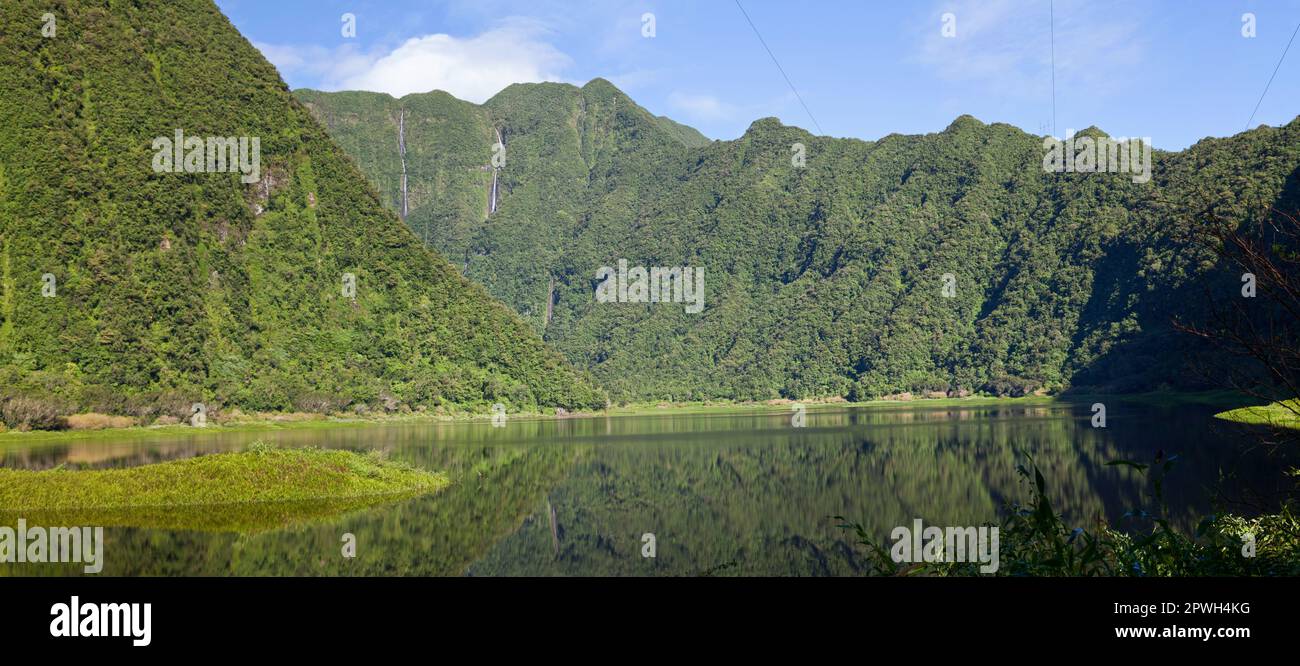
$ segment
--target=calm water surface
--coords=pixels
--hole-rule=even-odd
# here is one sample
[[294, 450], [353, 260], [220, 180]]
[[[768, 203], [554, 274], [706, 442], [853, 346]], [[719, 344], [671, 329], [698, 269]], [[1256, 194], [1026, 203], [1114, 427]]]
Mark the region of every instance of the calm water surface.
[[[920, 518], [930, 525], [974, 525], [997, 520], [1005, 503], [1027, 497], [1027, 488], [1014, 469], [1026, 450], [1045, 473], [1054, 504], [1080, 525], [1098, 516], [1117, 522], [1147, 496], [1146, 478], [1130, 468], [1104, 464], [1115, 459], [1148, 461], [1160, 450], [1181, 457], [1168, 483], [1167, 500], [1176, 519], [1185, 526], [1210, 509], [1210, 490], [1236, 497], [1242, 488], [1265, 490], [1281, 485], [1280, 463], [1244, 445], [1237, 427], [1211, 420], [1209, 408], [1109, 405], [1107, 429], [1092, 429], [1087, 405], [851, 408], [809, 411], [805, 428], [791, 428], [789, 412], [684, 414], [509, 421], [505, 428], [467, 422], [217, 434], [181, 438], [71, 442], [0, 447], [0, 466], [42, 470], [65, 462], [98, 468], [130, 466], [242, 448], [259, 439], [272, 444], [386, 451], [394, 458], [449, 474], [455, 483], [441, 493], [252, 535], [107, 527], [104, 575], [854, 575], [865, 571], [864, 555], [832, 517], [839, 514], [861, 522], [884, 543], [892, 527]], [[357, 557], [344, 560], [339, 549], [344, 532], [357, 536]], [[657, 558], [640, 556], [644, 533], [656, 535]], [[15, 573], [30, 575], [76, 571], [29, 565]]]

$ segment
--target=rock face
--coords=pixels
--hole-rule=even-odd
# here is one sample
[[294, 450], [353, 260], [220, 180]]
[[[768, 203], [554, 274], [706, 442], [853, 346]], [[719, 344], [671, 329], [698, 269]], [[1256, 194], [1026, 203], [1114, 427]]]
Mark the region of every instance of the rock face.
[[[208, 0], [122, 5], [73, 0], [59, 4], [57, 38], [47, 38], [27, 25], [49, 7], [24, 0], [0, 13], [0, 72], [7, 84], [0, 106], [0, 291], [0, 401], [23, 394], [78, 411], [135, 412], [163, 402], [184, 407], [197, 402], [262, 410], [373, 408], [391, 410], [406, 406], [509, 404], [510, 408], [599, 407], [607, 398], [546, 345], [530, 326], [424, 245], [376, 196], [375, 189], [288, 90], [276, 72]], [[177, 161], [160, 145], [179, 135], [203, 141], [207, 148]], [[213, 158], [234, 144], [241, 160]]]

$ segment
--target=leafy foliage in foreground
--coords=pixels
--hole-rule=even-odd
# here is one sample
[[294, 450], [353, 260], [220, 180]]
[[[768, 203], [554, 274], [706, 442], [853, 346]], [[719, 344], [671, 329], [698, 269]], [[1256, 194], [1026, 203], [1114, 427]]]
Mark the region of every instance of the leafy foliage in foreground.
[[[13, 428], [60, 428], [60, 416], [78, 412], [131, 414], [146, 423], [161, 415], [185, 418], [194, 402], [262, 410], [327, 412], [346, 409], [479, 408], [501, 401], [511, 408], [600, 406], [605, 399], [517, 316], [419, 242], [376, 198], [375, 191], [288, 90], [275, 70], [208, 0], [58, 3], [56, 37], [43, 37], [37, 18], [52, 7], [24, 0], [0, 13], [0, 75], [7, 84], [0, 100], [0, 336], [0, 417]], [[259, 137], [260, 181], [245, 185], [237, 173], [154, 173], [154, 137], [172, 137], [178, 128], [190, 137]], [[343, 296], [343, 273], [356, 275], [356, 299]], [[43, 297], [44, 274], [56, 277], [57, 296]]]
[[[1005, 124], [988, 125], [964, 115], [940, 133], [865, 141], [819, 137], [771, 118], [758, 120], [737, 140], [706, 143], [670, 130], [603, 79], [578, 87], [552, 83], [512, 85], [479, 107], [437, 92], [394, 99], [383, 94], [296, 91], [377, 187], [390, 208], [400, 200], [398, 118], [406, 124], [409, 224], [421, 237], [524, 316], [574, 363], [587, 368], [617, 400], [792, 399], [834, 395], [863, 399], [901, 392], [980, 391], [1007, 396], [1077, 387], [1115, 393], [1198, 385], [1186, 364], [1197, 343], [1170, 328], [1175, 313], [1195, 322], [1203, 299], [1201, 283], [1225, 297], [1238, 295], [1241, 273], [1216, 264], [1212, 252], [1188, 241], [1208, 200], [1218, 218], [1249, 225], [1263, 209], [1296, 210], [1300, 121], [1199, 143], [1179, 153], [1155, 151], [1151, 183], [1133, 183], [1129, 173], [1044, 173], [1042, 139]], [[697, 266], [707, 270], [704, 313], [688, 315], [680, 304], [596, 304], [597, 270], [622, 258], [632, 266]], [[492, 146], [499, 132], [506, 146], [496, 213], [489, 215]], [[940, 297], [944, 273], [956, 278], [955, 297]], [[806, 167], [792, 164], [795, 143], [806, 148]]]
[[[1046, 479], [1036, 465], [1017, 465], [1017, 471], [1031, 486], [1030, 502], [1011, 505], [1000, 529], [1000, 575], [1061, 576], [1300, 576], [1300, 519], [1288, 503], [1278, 513], [1249, 518], [1233, 515], [1211, 515], [1202, 519], [1192, 534], [1180, 530], [1171, 524], [1164, 502], [1164, 481], [1178, 458], [1157, 456], [1151, 465], [1122, 460], [1107, 463], [1131, 467], [1147, 474], [1151, 489], [1152, 508], [1134, 508], [1125, 517], [1136, 523], [1131, 530], [1119, 529], [1100, 520], [1092, 530], [1081, 527], [1070, 528], [1050, 503]], [[843, 521], [840, 527], [855, 533], [860, 544], [867, 546], [876, 575], [979, 575], [979, 562], [894, 563], [888, 548], [877, 543], [862, 525]]]

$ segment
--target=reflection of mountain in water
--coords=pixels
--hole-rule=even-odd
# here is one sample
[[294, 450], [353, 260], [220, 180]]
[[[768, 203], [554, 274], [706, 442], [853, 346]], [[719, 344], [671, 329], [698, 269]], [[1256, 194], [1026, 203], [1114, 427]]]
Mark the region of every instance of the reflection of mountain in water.
[[[1085, 418], [1070, 418], [1058, 408], [1033, 408], [819, 413], [803, 431], [780, 427], [659, 447], [599, 447], [549, 497], [558, 517], [559, 555], [552, 555], [547, 514], [539, 511], [471, 568], [473, 574], [574, 575], [844, 575], [862, 571], [862, 553], [830, 518], [838, 513], [860, 521], [884, 543], [893, 527], [919, 517], [936, 524], [975, 525], [998, 518], [1003, 503], [1028, 496], [1015, 471], [1018, 448], [1028, 451], [1049, 478], [1055, 502], [1079, 523], [1106, 515], [1113, 520], [1144, 499], [1143, 477], [1127, 468], [1105, 467], [1107, 461], [1120, 458], [1150, 459], [1155, 442], [1168, 441], [1176, 426], [1147, 414], [1120, 414], [1115, 431], [1094, 430]], [[1201, 434], [1201, 448], [1188, 448], [1188, 474], [1172, 477], [1171, 502], [1181, 523], [1194, 521], [1193, 500], [1202, 494], [1197, 480], [1214, 478], [1212, 461], [1229, 457], [1209, 445]], [[652, 560], [640, 556], [643, 533], [655, 534], [658, 555]], [[1195, 437], [1183, 440], [1191, 447], [1198, 445]]]
[[[1207, 412], [1112, 406], [1107, 430], [1090, 428], [1087, 410], [1054, 406], [811, 411], [807, 428], [791, 429], [788, 414], [699, 414], [510, 422], [506, 428], [464, 423], [276, 433], [293, 446], [310, 436], [317, 445], [385, 449], [397, 459], [448, 472], [455, 484], [440, 493], [305, 526], [246, 536], [110, 528], [106, 574], [312, 575], [848, 575], [862, 571], [862, 551], [835, 525], [834, 514], [860, 521], [884, 542], [891, 528], [915, 518], [942, 525], [975, 525], [996, 518], [1004, 502], [1028, 495], [1016, 474], [1017, 450], [1028, 450], [1048, 478], [1053, 501], [1079, 523], [1104, 515], [1114, 520], [1143, 499], [1144, 479], [1129, 468], [1104, 466], [1112, 459], [1148, 460], [1158, 448], [1183, 455], [1182, 466], [1169, 481], [1169, 502], [1184, 525], [1205, 509], [1203, 490], [1233, 458], [1226, 433], [1212, 433]], [[216, 436], [180, 443], [142, 443], [125, 459], [99, 461], [103, 465], [240, 446], [241, 440]], [[5, 463], [54, 464], [77, 454], [79, 444], [9, 454]], [[1263, 487], [1277, 478], [1277, 461], [1247, 459], [1237, 466], [1242, 484]], [[341, 535], [357, 535], [357, 559], [341, 558]], [[641, 557], [643, 533], [656, 535], [657, 558]]]

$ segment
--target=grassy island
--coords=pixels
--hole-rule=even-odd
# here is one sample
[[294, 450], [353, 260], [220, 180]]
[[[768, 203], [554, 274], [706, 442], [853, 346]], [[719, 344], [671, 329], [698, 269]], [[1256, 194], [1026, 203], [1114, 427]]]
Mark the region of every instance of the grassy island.
[[1297, 407], [1300, 403], [1300, 398], [1285, 404], [1281, 402], [1275, 402], [1267, 405], [1243, 407], [1219, 413], [1216, 417], [1225, 420], [1252, 425], [1262, 425], [1285, 428], [1300, 429], [1300, 417], [1297, 413]]
[[242, 452], [217, 454], [123, 469], [91, 470], [54, 469], [37, 471], [0, 469], [0, 517], [59, 524], [127, 525], [131, 526], [222, 531], [261, 531], [439, 490], [449, 483], [445, 476], [382, 458], [376, 454], [364, 455], [348, 451], [313, 449], [278, 449], [259, 443]]

